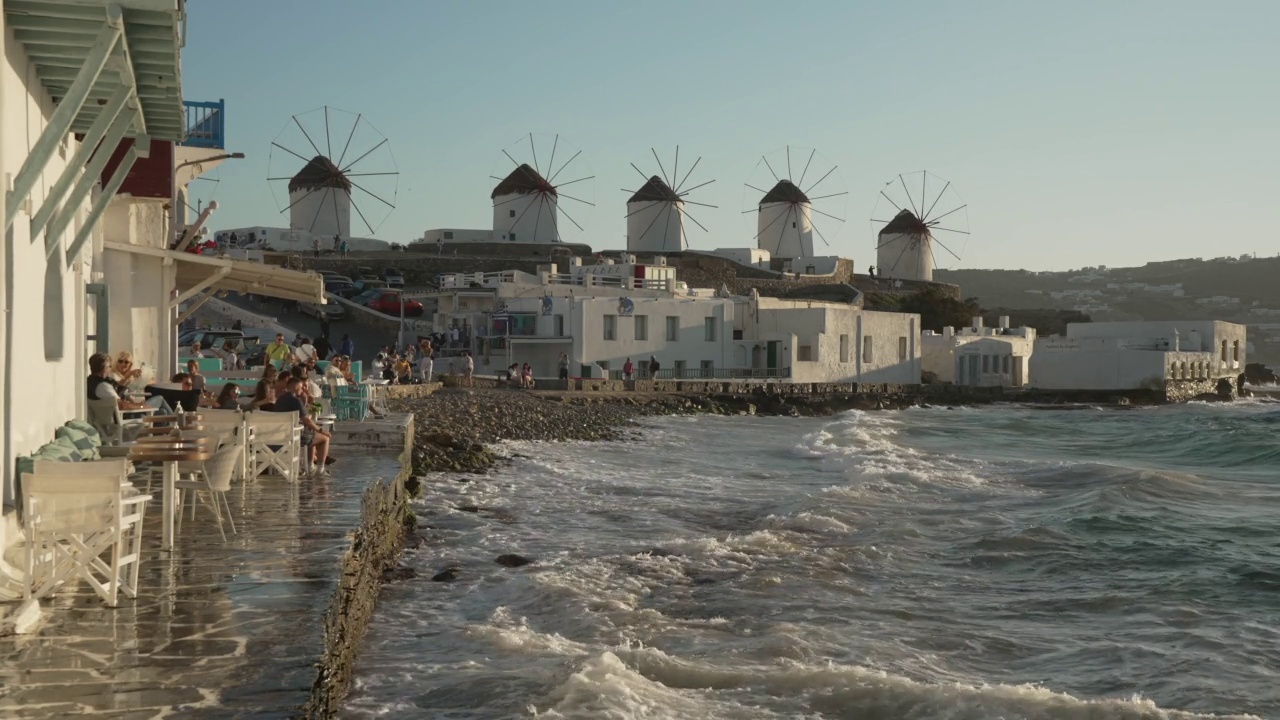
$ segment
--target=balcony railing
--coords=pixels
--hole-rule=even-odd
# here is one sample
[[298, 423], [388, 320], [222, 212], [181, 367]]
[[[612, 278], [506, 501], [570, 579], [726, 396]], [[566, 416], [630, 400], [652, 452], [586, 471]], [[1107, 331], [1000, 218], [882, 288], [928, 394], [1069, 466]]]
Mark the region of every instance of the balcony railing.
[[186, 137], [180, 145], [184, 146], [219, 149], [225, 148], [225, 100], [217, 101], [184, 101], [186, 133]]

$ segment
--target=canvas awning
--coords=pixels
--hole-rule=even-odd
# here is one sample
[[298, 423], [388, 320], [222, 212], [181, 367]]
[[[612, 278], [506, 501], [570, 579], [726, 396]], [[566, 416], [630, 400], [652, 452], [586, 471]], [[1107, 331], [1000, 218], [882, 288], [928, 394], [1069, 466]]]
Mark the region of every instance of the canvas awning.
[[324, 289], [323, 278], [315, 273], [297, 271], [247, 260], [238, 260], [223, 256], [207, 256], [118, 242], [105, 242], [103, 248], [164, 259], [177, 264], [177, 287], [180, 301], [185, 301], [207, 290], [223, 290], [261, 295], [294, 301], [324, 303]]

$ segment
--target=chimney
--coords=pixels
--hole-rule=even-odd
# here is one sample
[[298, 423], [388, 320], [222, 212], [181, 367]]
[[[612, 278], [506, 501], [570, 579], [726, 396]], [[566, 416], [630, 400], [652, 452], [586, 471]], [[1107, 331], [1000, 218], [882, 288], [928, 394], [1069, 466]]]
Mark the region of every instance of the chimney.
[[1010, 325], [1010, 316], [999, 316], [998, 320], [998, 324], [1000, 329], [1009, 329]]
[[943, 328], [943, 338], [950, 338], [954, 336], [954, 328], [951, 326], [947, 326]]
[[982, 316], [974, 316], [972, 319], [972, 327], [980, 331], [984, 326], [984, 322]]

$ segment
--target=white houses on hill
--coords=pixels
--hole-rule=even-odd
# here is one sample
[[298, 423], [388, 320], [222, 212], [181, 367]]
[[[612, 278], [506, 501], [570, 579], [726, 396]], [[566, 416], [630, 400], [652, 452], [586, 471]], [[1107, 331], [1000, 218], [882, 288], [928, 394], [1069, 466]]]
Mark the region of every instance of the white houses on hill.
[[1037, 341], [1031, 363], [1031, 382], [1035, 388], [1065, 390], [1105, 390], [1156, 389], [1164, 387], [1167, 381], [1234, 379], [1244, 371], [1246, 346], [1246, 328], [1242, 325], [1220, 321], [1139, 321], [1123, 322], [1070, 323], [1066, 335], [1041, 338]]
[[879, 277], [932, 282], [934, 266], [930, 230], [911, 210], [903, 209], [879, 231], [877, 241], [877, 273]]
[[957, 329], [946, 326], [941, 334], [926, 330], [921, 337], [923, 371], [934, 374], [937, 382], [978, 387], [1001, 387], [1020, 388], [1029, 384], [1029, 362], [1033, 352], [1036, 339], [1036, 329], [1027, 327], [1010, 328], [1008, 316], [1001, 316], [997, 328], [985, 327], [982, 317], [974, 317], [970, 326]]
[[292, 177], [288, 184], [290, 208], [290, 225], [291, 229], [330, 238], [336, 236], [350, 237], [351, 197], [351, 183], [328, 157], [317, 155]]
[[560, 241], [558, 229], [558, 197], [556, 189], [532, 167], [527, 164], [520, 164], [491, 191], [493, 206], [493, 238], [497, 240], [531, 243], [551, 243]]
[[670, 186], [655, 174], [627, 201], [627, 252], [677, 252], [687, 250], [687, 245], [684, 224], [684, 202]]
[[813, 256], [813, 241], [812, 206], [810, 200], [800, 188], [787, 179], [781, 179], [758, 203], [758, 247], [769, 252], [772, 257], [797, 258]]

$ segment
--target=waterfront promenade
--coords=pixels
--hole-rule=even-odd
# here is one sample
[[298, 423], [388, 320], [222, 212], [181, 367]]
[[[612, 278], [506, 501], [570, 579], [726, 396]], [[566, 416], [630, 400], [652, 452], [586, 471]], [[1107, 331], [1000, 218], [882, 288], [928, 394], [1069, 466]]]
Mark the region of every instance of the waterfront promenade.
[[33, 634], [0, 638], [0, 718], [102, 717], [119, 718], [164, 718], [294, 717], [310, 695], [324, 646], [324, 615], [342, 573], [340, 559], [351, 545], [350, 533], [361, 521], [361, 494], [379, 478], [394, 479], [401, 470], [395, 453], [372, 454], [342, 449], [332, 477], [304, 478], [296, 484], [270, 477], [235, 485], [228, 497], [239, 532], [223, 545], [209, 514], [199, 509], [194, 523], [187, 517], [173, 553], [159, 552], [160, 510], [154, 503], [148, 512], [139, 597], [110, 610], [83, 584], [64, 590], [45, 602], [43, 625]]

